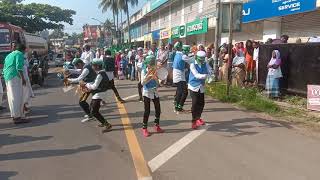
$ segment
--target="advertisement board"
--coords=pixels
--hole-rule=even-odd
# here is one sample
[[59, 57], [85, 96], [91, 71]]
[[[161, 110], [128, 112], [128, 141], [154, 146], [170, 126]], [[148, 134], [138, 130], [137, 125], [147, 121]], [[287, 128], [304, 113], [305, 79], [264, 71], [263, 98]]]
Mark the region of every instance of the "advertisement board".
[[198, 19], [192, 22], [186, 24], [186, 34], [187, 36], [206, 33], [208, 32], [208, 19], [206, 18], [203, 19]]
[[167, 39], [171, 37], [171, 28], [167, 28], [160, 31], [160, 39]]
[[307, 103], [307, 108], [310, 110], [320, 111], [320, 85], [308, 85]]
[[171, 37], [172, 39], [179, 38], [184, 38], [186, 35], [186, 30], [185, 25], [180, 25], [182, 26], [177, 26], [172, 28], [171, 31]]
[[315, 10], [316, 6], [317, 0], [251, 0], [246, 3], [244, 3], [243, 8], [243, 17], [242, 22], [246, 23], [254, 21], [266, 19], [268, 18], [284, 16], [294, 14], [310, 11]]
[[156, 30], [152, 32], [151, 31], [152, 37], [152, 39], [155, 40], [159, 40], [160, 38], [160, 30]]

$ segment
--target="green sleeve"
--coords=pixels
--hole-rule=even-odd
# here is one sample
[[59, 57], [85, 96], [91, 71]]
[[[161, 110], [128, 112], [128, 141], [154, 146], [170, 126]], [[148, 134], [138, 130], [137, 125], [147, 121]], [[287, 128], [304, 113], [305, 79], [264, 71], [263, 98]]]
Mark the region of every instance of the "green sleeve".
[[19, 71], [23, 71], [24, 62], [24, 58], [23, 53], [18, 53], [16, 56], [16, 69]]

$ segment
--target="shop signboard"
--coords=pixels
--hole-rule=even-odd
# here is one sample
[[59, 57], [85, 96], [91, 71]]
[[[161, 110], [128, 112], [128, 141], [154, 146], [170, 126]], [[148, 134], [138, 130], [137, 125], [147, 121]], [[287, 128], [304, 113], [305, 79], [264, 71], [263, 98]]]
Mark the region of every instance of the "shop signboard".
[[167, 39], [171, 37], [171, 28], [167, 28], [160, 31], [160, 39]]
[[187, 36], [206, 33], [208, 32], [208, 19], [206, 18], [203, 19], [198, 19], [192, 22], [186, 24], [186, 34]]
[[150, 33], [152, 33], [152, 39], [155, 40], [159, 40], [160, 38], [160, 30], [156, 30]]
[[150, 10], [152, 11], [164, 4], [170, 0], [152, 0], [151, 3], [150, 7], [151, 6]]
[[317, 0], [262, 0], [249, 0], [248, 2], [243, 4], [243, 17], [242, 22], [247, 23], [249, 22], [261, 20], [274, 17], [278, 17], [305, 12], [316, 10], [317, 5], [316, 7]]
[[320, 85], [308, 85], [307, 102], [307, 108], [310, 110], [320, 111]]
[[150, 41], [152, 41], [152, 34], [150, 33], [144, 35], [144, 40], [145, 42]]
[[185, 25], [180, 25], [182, 26], [177, 26], [172, 28], [171, 31], [171, 38], [173, 39], [178, 38], [182, 38], [186, 36], [186, 30]]

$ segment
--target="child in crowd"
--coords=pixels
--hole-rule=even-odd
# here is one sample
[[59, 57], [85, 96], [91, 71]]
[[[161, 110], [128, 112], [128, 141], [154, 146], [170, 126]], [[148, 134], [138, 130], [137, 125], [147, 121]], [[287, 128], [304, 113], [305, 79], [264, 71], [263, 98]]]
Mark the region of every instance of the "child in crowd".
[[206, 56], [206, 52], [202, 51], [198, 51], [196, 55], [196, 59], [190, 66], [190, 71], [188, 87], [192, 100], [192, 129], [196, 129], [200, 126], [204, 125], [205, 123], [201, 118], [205, 103], [204, 95], [205, 89], [205, 81], [208, 76], [212, 74], [211, 68], [205, 60]]
[[157, 90], [159, 85], [158, 82], [158, 78], [156, 72], [156, 60], [155, 56], [151, 55], [150, 55], [146, 57], [144, 64], [145, 67], [142, 71], [141, 78], [141, 82], [143, 86], [143, 94], [142, 92], [144, 99], [144, 108], [145, 110], [143, 120], [143, 128], [142, 130], [143, 136], [147, 137], [151, 135], [150, 134], [147, 128], [148, 127], [148, 123], [150, 112], [150, 101], [152, 100], [154, 104], [155, 110], [155, 122], [154, 120], [155, 125], [154, 127], [156, 132], [161, 133], [165, 132], [160, 128], [160, 116], [161, 112], [160, 101], [159, 95]]

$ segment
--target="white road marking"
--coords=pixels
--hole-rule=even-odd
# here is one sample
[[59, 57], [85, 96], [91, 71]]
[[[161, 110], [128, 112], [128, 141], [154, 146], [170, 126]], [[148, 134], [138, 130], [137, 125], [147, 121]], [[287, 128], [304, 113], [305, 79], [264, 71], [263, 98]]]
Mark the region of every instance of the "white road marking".
[[123, 100], [127, 100], [140, 96], [137, 94], [123, 98]]
[[205, 129], [194, 130], [172, 145], [157, 156], [150, 161], [149, 160], [148, 164], [151, 170], [151, 172], [155, 172], [158, 169], [164, 164], [178, 153], [184, 148], [198, 137], [204, 133], [208, 128], [208, 126], [207, 126], [203, 128]]

